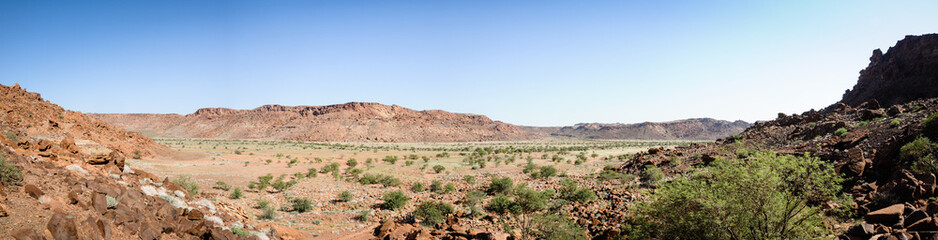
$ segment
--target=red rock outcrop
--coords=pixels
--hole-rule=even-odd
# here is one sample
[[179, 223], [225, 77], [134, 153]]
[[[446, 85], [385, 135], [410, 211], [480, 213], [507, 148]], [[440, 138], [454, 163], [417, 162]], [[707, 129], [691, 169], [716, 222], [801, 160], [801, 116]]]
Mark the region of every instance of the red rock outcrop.
[[132, 131], [137, 131], [155, 137], [245, 139], [266, 139], [312, 141], [358, 141], [381, 142], [450, 142], [515, 140], [530, 139], [531, 135], [516, 126], [492, 120], [481, 115], [452, 113], [438, 110], [417, 111], [394, 105], [386, 105], [375, 103], [352, 102], [338, 105], [318, 106], [291, 106], [267, 105], [249, 110], [238, 110], [223, 108], [204, 108], [186, 116], [175, 114], [90, 114], [97, 118]]

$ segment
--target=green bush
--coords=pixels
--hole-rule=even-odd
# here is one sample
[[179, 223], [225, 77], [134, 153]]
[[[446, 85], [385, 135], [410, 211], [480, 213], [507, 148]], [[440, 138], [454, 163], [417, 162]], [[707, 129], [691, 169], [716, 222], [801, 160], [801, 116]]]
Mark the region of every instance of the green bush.
[[246, 237], [250, 235], [251, 234], [247, 231], [241, 228], [241, 227], [234, 226], [230, 228], [231, 232], [238, 236], [242, 237]]
[[240, 187], [235, 187], [230, 196], [233, 199], [239, 199], [243, 197], [243, 195], [242, 191]]
[[424, 191], [424, 187], [422, 183], [418, 182], [416, 182], [411, 185], [411, 190], [414, 192], [420, 192]]
[[225, 191], [229, 191], [231, 187], [226, 183], [222, 181], [217, 181], [215, 186], [212, 188]]
[[7, 186], [18, 185], [22, 183], [23, 174], [19, 167], [16, 166], [11, 162], [7, 160], [7, 156], [2, 152], [0, 152], [0, 184]]
[[573, 180], [564, 178], [566, 179], [561, 180], [561, 187], [559, 190], [560, 198], [570, 201], [577, 202], [586, 202], [595, 199], [595, 193], [591, 190], [587, 188], [582, 188], [578, 186]]
[[898, 119], [894, 119], [889, 123], [894, 127], [899, 127], [901, 124], [900, 120]]
[[387, 155], [389, 156], [384, 156], [386, 157], [381, 160], [387, 162], [393, 165], [394, 164], [395, 164], [398, 159], [398, 157], [397, 156], [393, 156]]
[[555, 167], [551, 166], [541, 166], [539, 170], [540, 170], [538, 176], [533, 178], [547, 178], [551, 177], [555, 175], [557, 171]]
[[248, 187], [252, 189], [262, 190], [264, 189], [271, 184], [271, 180], [273, 180], [273, 176], [270, 174], [268, 174], [264, 176], [259, 176], [257, 181], [253, 181], [249, 183]]
[[271, 203], [269, 200], [263, 199], [259, 199], [257, 202], [257, 208], [260, 209], [264, 209], [270, 207], [271, 207]]
[[282, 192], [291, 187], [297, 183], [296, 180], [284, 181], [286, 175], [284, 174], [280, 176], [274, 181], [275, 182], [270, 183], [270, 186], [277, 190]]
[[445, 171], [446, 168], [444, 166], [438, 165], [436, 165], [431, 168], [433, 169], [435, 173], [440, 173], [444, 171]]
[[834, 135], [840, 136], [844, 136], [847, 135], [848, 131], [846, 128], [840, 128], [836, 130], [835, 129]]
[[189, 194], [189, 195], [194, 196], [198, 194], [198, 190], [199, 188], [195, 181], [189, 176], [187, 175], [177, 175], [170, 181], [173, 183], [177, 185], [186, 190]]
[[402, 191], [398, 190], [385, 194], [381, 199], [385, 202], [381, 205], [386, 209], [395, 210], [404, 207], [410, 201], [410, 197], [406, 196]]
[[488, 191], [491, 193], [508, 193], [512, 188], [514, 184], [512, 179], [511, 179], [507, 177], [502, 177], [504, 178], [493, 178], [490, 185], [489, 184]]
[[662, 170], [652, 165], [647, 165], [645, 170], [642, 172], [641, 179], [642, 183], [646, 186], [651, 187], [658, 187], [663, 180], [665, 176]]
[[757, 152], [745, 160], [718, 160], [713, 162], [712, 167], [697, 172], [690, 177], [681, 178], [663, 185], [650, 201], [639, 206], [637, 223], [631, 237], [640, 238], [674, 239], [802, 239], [831, 234], [822, 221], [825, 216], [810, 205], [830, 201], [846, 201], [838, 195], [842, 180], [833, 170], [832, 165], [815, 157], [779, 156], [772, 152]]
[[532, 217], [530, 227], [527, 229], [531, 229], [530, 235], [536, 239], [568, 240], [583, 239], [589, 239], [587, 231], [568, 218], [557, 214], [540, 214]]
[[338, 163], [332, 163], [325, 166], [324, 165], [320, 171], [320, 173], [326, 174], [331, 172], [336, 173], [338, 173], [340, 167]]
[[351, 158], [346, 161], [346, 165], [352, 168], [356, 167], [358, 165], [358, 161], [356, 160], [357, 159]]
[[463, 180], [468, 184], [475, 184], [476, 180], [475, 176], [469, 175], [467, 175], [463, 177]]
[[309, 168], [307, 172], [306, 177], [309, 178], [317, 177], [318, 173], [316, 168]]
[[371, 210], [361, 210], [358, 215], [357, 218], [359, 220], [363, 222], [367, 222], [370, 218], [371, 214]]
[[306, 198], [295, 198], [291, 200], [293, 210], [302, 213], [306, 212], [312, 209], [312, 205], [310, 200]]
[[443, 193], [451, 193], [456, 191], [456, 189], [453, 183], [448, 183], [444, 186]]
[[486, 207], [487, 211], [499, 214], [514, 213], [521, 213], [520, 208], [507, 196], [503, 194], [497, 194], [489, 203]]
[[421, 224], [425, 226], [432, 227], [437, 227], [441, 224], [445, 222], [446, 216], [453, 212], [453, 207], [446, 203], [434, 201], [430, 201], [421, 203], [411, 214], [417, 219], [421, 220]]
[[938, 112], [937, 112], [930, 115], [924, 120], [923, 125], [923, 134], [927, 137], [933, 140], [938, 140]]
[[337, 197], [338, 200], [344, 202], [348, 202], [352, 200], [353, 196], [350, 191], [346, 190], [346, 191], [341, 192]]
[[268, 206], [261, 208], [262, 212], [258, 217], [259, 219], [266, 220], [272, 220], [276, 218], [276, 211], [273, 206]]
[[443, 189], [443, 185], [442, 181], [438, 180], [433, 180], [431, 183], [430, 187], [430, 191], [433, 192], [438, 193], [442, 191]]
[[927, 138], [925, 137], [919, 137], [911, 142], [904, 145], [900, 148], [900, 159], [912, 163], [911, 169], [921, 173], [938, 173], [938, 159], [936, 159], [936, 150], [938, 150], [938, 146]]

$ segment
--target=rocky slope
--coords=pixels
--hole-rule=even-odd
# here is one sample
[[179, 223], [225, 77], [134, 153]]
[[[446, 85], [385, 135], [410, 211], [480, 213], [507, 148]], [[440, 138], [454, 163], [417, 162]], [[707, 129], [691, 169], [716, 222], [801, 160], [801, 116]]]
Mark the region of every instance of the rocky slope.
[[531, 139], [531, 135], [516, 126], [492, 120], [482, 115], [452, 113], [438, 110], [417, 111], [394, 105], [386, 105], [374, 103], [351, 102], [344, 104], [321, 106], [291, 106], [267, 105], [249, 110], [238, 110], [223, 108], [205, 108], [188, 115], [168, 114], [90, 114], [94, 117], [132, 131], [138, 131], [153, 137], [241, 139], [266, 139], [312, 141], [347, 141], [394, 142], [442, 142], [514, 140]]
[[648, 122], [633, 124], [627, 124], [583, 123], [572, 126], [558, 127], [521, 127], [526, 131], [543, 136], [556, 136], [589, 139], [627, 139], [650, 140], [713, 140], [730, 136], [740, 133], [752, 124], [742, 121], [733, 122], [708, 118], [696, 118], [666, 122]]
[[[77, 112], [69, 111], [42, 99], [39, 94], [28, 92], [17, 85], [11, 86], [0, 86], [0, 178], [0, 236], [5, 239], [263, 239], [279, 234], [271, 229], [254, 228], [244, 223], [247, 217], [237, 214], [231, 214], [228, 206], [218, 205], [189, 192], [170, 181], [125, 165], [125, 158], [165, 153], [169, 150], [147, 138], [109, 125]], [[234, 227], [245, 229], [244, 233], [240, 236], [229, 230]]]
[[884, 54], [880, 49], [874, 50], [868, 67], [860, 72], [859, 80], [852, 90], [847, 90], [841, 102], [853, 107], [870, 100], [875, 99], [885, 106], [889, 106], [906, 102], [917, 99], [938, 97], [938, 34], [928, 34], [919, 36], [907, 36], [898, 42]]
[[[912, 170], [913, 159], [901, 156], [901, 149], [924, 133], [926, 118], [938, 111], [938, 82], [934, 57], [938, 55], [938, 35], [921, 36], [910, 36], [900, 41], [884, 55], [876, 51], [869, 67], [862, 71], [856, 88], [844, 95], [844, 100], [821, 111], [811, 111], [798, 115], [782, 115], [772, 121], [758, 122], [737, 136], [718, 140], [710, 144], [696, 144], [675, 149], [652, 149], [636, 156], [621, 166], [620, 171], [636, 174], [651, 165], [661, 168], [669, 175], [680, 175], [720, 158], [735, 158], [741, 152], [763, 149], [788, 154], [816, 156], [835, 165], [835, 171], [845, 177], [843, 192], [853, 198], [857, 222], [841, 225], [841, 239], [932, 239], [938, 236], [938, 204], [938, 186], [935, 173]], [[878, 100], [887, 101], [883, 105]]]

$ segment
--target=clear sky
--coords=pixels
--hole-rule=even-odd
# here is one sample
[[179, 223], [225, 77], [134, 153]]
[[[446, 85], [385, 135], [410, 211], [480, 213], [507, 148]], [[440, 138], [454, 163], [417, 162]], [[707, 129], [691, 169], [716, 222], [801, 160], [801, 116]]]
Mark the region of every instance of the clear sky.
[[0, 84], [18, 84], [68, 109], [86, 112], [119, 113], [190, 113], [201, 107], [253, 108], [265, 104], [298, 105], [323, 105], [360, 101], [394, 104], [419, 110], [434, 109], [487, 115], [493, 119], [521, 125], [568, 125], [581, 122], [623, 122], [662, 121], [698, 117], [748, 121], [772, 119], [780, 112], [793, 113], [822, 108], [840, 99], [845, 90], [852, 87], [874, 48], [886, 49], [905, 36], [938, 32], [938, 1], [803, 1], [340, 1], [330, 2], [308, 1], [0, 1]]

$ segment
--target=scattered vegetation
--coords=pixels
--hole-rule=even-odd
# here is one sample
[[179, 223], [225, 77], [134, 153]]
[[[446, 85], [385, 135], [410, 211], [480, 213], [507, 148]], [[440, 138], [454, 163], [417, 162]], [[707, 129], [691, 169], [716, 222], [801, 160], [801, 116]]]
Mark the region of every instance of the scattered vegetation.
[[835, 129], [834, 135], [839, 136], [846, 136], [848, 132], [849, 131], [845, 128], [840, 128], [836, 130]]
[[338, 193], [337, 199], [342, 202], [348, 202], [352, 200], [353, 198], [353, 196], [350, 191], [346, 190], [347, 191], [344, 191], [339, 194]]
[[503, 193], [501, 194], [507, 193], [511, 190], [514, 184], [513, 180], [507, 177], [502, 177], [504, 178], [494, 178], [491, 180], [491, 184], [489, 185], [488, 190], [491, 193]]
[[292, 205], [293, 210], [302, 213], [306, 212], [312, 209], [312, 204], [310, 200], [306, 198], [294, 198], [290, 200]]

